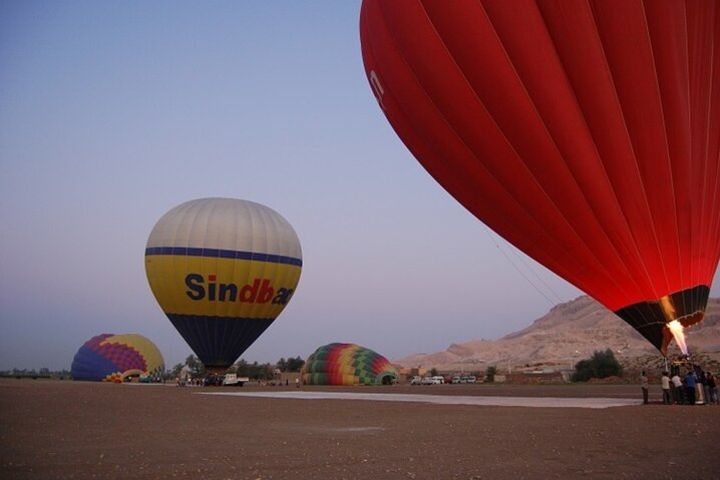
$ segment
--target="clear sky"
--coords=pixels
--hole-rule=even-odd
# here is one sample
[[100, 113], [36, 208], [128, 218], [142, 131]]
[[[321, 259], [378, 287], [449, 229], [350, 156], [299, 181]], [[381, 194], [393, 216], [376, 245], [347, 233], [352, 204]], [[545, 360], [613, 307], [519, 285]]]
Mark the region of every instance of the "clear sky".
[[452, 342], [497, 337], [526, 326], [557, 302], [575, 298], [580, 292], [508, 246], [453, 200], [414, 160], [382, 115], [367, 84], [362, 66], [358, 29], [359, 1], [189, 2], [6, 1], [0, 2], [0, 307], [0, 368], [69, 368], [74, 353], [85, 340], [98, 333], [142, 333], [157, 343], [170, 366], [191, 353], [155, 302], [144, 275], [144, 247], [153, 224], [170, 208], [189, 199], [212, 196], [236, 197], [263, 203], [280, 212], [295, 227], [303, 246], [304, 268], [298, 291], [285, 311], [242, 357], [263, 362], [296, 355], [305, 357], [321, 344], [336, 341], [358, 342], [391, 358], [444, 349]]

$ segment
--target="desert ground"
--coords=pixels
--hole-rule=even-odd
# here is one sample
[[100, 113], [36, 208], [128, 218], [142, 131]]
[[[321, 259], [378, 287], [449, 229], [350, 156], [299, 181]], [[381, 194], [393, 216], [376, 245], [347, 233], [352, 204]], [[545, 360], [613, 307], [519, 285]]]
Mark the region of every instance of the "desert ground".
[[[504, 407], [350, 400], [305, 400], [203, 395], [199, 392], [227, 392], [228, 388], [197, 388], [154, 385], [123, 385], [23, 379], [0, 379], [0, 479], [165, 479], [176, 478], [233, 479], [427, 479], [670, 478], [720, 479], [720, 406], [664, 406], [659, 403], [660, 392], [657, 386], [651, 393], [652, 405], [634, 405], [601, 409]], [[566, 385], [548, 386], [466, 385], [398, 386], [380, 387], [302, 387], [302, 391], [429, 394], [436, 395], [589, 398], [639, 399], [639, 387], [624, 385]], [[296, 391], [291, 387], [237, 387], [236, 392]]]

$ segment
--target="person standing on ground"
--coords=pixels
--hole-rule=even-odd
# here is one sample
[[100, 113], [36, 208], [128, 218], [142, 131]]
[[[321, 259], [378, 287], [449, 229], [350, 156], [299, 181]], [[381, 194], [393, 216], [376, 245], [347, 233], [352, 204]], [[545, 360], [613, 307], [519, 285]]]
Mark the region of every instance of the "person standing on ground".
[[675, 404], [680, 404], [684, 403], [683, 396], [683, 384], [677, 372], [676, 372], [671, 379], [673, 387], [672, 394], [673, 392], [673, 400]]
[[710, 403], [719, 404], [720, 400], [718, 397], [718, 389], [716, 379], [711, 372], [706, 372], [706, 384], [709, 388], [710, 393], [709, 398]]
[[704, 391], [704, 404], [708, 404], [712, 403], [711, 396], [711, 389], [708, 383], [708, 375], [711, 373], [708, 371], [704, 371], [703, 374], [702, 382]]
[[642, 371], [641, 374], [640, 379], [640, 383], [642, 391], [643, 397], [643, 404], [648, 404], [648, 393], [649, 385], [647, 376], [645, 371]]
[[685, 394], [686, 402], [690, 405], [695, 405], [695, 397], [696, 381], [694, 372], [690, 369], [687, 373], [685, 377]]
[[706, 402], [704, 387], [704, 372], [700, 366], [695, 366], [695, 373], [694, 371], [696, 382], [696, 396], [695, 400], [696, 404], [704, 405]]
[[670, 384], [670, 379], [667, 371], [662, 371], [661, 383], [663, 398], [663, 404], [667, 405], [671, 405]]

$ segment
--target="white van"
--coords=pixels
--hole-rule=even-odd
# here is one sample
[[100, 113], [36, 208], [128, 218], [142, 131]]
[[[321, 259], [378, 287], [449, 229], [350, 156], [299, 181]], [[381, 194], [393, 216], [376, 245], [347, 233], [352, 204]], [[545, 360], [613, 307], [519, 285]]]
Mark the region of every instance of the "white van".
[[444, 384], [444, 377], [440, 376], [434, 376], [430, 378], [432, 378], [433, 384]]

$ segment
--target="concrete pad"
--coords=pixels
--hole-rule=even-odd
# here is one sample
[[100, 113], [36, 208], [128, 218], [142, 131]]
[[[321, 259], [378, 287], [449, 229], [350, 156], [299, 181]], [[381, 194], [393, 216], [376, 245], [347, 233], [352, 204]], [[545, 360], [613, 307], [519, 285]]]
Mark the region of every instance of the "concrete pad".
[[515, 407], [563, 408], [578, 408], [601, 409], [614, 407], [640, 405], [641, 401], [629, 399], [601, 398], [572, 398], [538, 397], [460, 396], [409, 394], [361, 393], [351, 392], [284, 391], [280, 392], [198, 392], [199, 395], [213, 395], [266, 398], [305, 400], [351, 400], [397, 402], [415, 402], [446, 405], [498, 406]]

